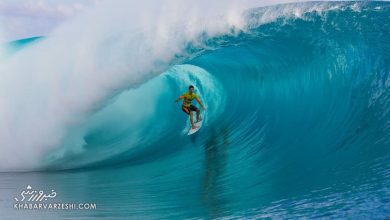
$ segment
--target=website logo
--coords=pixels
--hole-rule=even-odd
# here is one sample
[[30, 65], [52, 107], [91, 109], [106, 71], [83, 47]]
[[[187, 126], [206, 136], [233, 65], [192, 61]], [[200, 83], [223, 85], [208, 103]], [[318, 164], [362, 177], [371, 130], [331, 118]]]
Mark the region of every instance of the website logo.
[[15, 201], [14, 205], [14, 209], [23, 210], [96, 210], [96, 203], [85, 202], [81, 203], [63, 202], [55, 202], [53, 199], [57, 197], [57, 192], [53, 189], [47, 191], [35, 189], [30, 185], [26, 185], [26, 189], [22, 190], [18, 196], [14, 197]]
[[19, 202], [28, 201], [34, 202], [34, 201], [38, 202], [39, 201], [47, 201], [48, 199], [55, 198], [57, 195], [57, 193], [53, 190], [52, 189], [50, 193], [47, 193], [42, 190], [36, 191], [38, 190], [33, 190], [31, 186], [29, 184], [26, 188], [26, 190], [24, 190], [20, 193], [20, 197], [15, 197], [14, 199]]

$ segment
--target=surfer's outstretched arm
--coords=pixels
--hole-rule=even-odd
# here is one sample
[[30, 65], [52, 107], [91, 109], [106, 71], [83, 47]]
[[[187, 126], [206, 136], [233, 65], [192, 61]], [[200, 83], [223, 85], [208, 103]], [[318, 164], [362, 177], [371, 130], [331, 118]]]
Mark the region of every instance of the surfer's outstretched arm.
[[199, 98], [196, 98], [196, 100], [202, 108], [203, 110], [207, 110], [206, 109], [203, 104]]
[[184, 96], [182, 95], [178, 97], [179, 98], [174, 101], [177, 102], [184, 98]]

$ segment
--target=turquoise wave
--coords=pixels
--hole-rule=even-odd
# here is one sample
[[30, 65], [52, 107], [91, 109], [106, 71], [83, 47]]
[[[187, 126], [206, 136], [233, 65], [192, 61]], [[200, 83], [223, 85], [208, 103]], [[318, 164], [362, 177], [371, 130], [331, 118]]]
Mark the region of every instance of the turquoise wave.
[[[390, 216], [390, 147], [390, 4], [386, 2], [340, 3], [324, 3], [335, 8], [320, 12], [313, 10], [298, 17], [281, 17], [269, 23], [250, 26], [252, 21], [257, 21], [271, 8], [261, 8], [248, 11], [247, 16], [250, 28], [246, 32], [207, 39], [205, 47], [189, 46], [188, 51], [192, 58], [172, 63], [171, 68], [136, 88], [119, 92], [90, 114], [82, 125], [71, 128], [59, 149], [47, 155], [44, 162], [45, 169], [53, 171], [64, 170], [71, 172], [102, 172], [100, 176], [113, 177], [105, 170], [118, 169], [125, 175], [136, 175], [137, 181], [117, 186], [111, 193], [126, 191], [126, 187], [142, 192], [143, 187], [157, 185], [160, 192], [156, 192], [163, 202], [150, 197], [137, 198], [149, 204], [165, 204], [143, 214], [124, 211], [118, 218], [131, 213], [136, 217], [151, 218], [156, 215], [174, 218], [207, 217], [291, 217], [344, 218], [345, 216], [367, 218], [384, 218]], [[198, 133], [187, 137], [188, 119], [174, 101], [190, 84], [195, 85], [197, 92], [207, 107], [204, 126]], [[81, 153], [63, 155], [62, 149], [82, 144]], [[169, 173], [160, 178], [162, 166]], [[319, 3], [306, 3], [298, 6], [312, 6]], [[111, 201], [111, 207], [117, 207], [115, 201]], [[273, 9], [287, 6], [272, 6]], [[193, 166], [200, 163], [203, 167]]]

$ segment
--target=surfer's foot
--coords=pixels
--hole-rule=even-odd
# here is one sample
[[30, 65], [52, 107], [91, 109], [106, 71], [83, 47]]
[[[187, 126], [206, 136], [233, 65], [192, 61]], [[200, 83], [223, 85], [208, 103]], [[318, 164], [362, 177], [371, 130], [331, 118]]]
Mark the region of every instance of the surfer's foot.
[[198, 126], [192, 125], [192, 129], [194, 129], [198, 128]]
[[202, 119], [200, 118], [198, 119], [197, 119], [196, 123], [200, 122]]

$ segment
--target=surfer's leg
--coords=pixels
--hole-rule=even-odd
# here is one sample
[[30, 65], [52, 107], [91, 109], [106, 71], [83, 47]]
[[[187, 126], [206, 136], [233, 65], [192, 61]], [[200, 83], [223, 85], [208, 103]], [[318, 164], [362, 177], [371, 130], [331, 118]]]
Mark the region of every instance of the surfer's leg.
[[190, 120], [190, 121], [192, 129], [195, 129], [197, 127], [194, 125], [193, 118], [193, 114], [191, 110], [189, 114]]
[[182, 106], [182, 110], [188, 115], [190, 115], [190, 112], [187, 107]]
[[198, 122], [200, 121], [200, 111], [197, 107], [196, 112], [197, 123]]
[[200, 117], [200, 111], [196, 106], [192, 105], [190, 107], [190, 111], [195, 111], [196, 113], [196, 123], [200, 121], [201, 120]]

